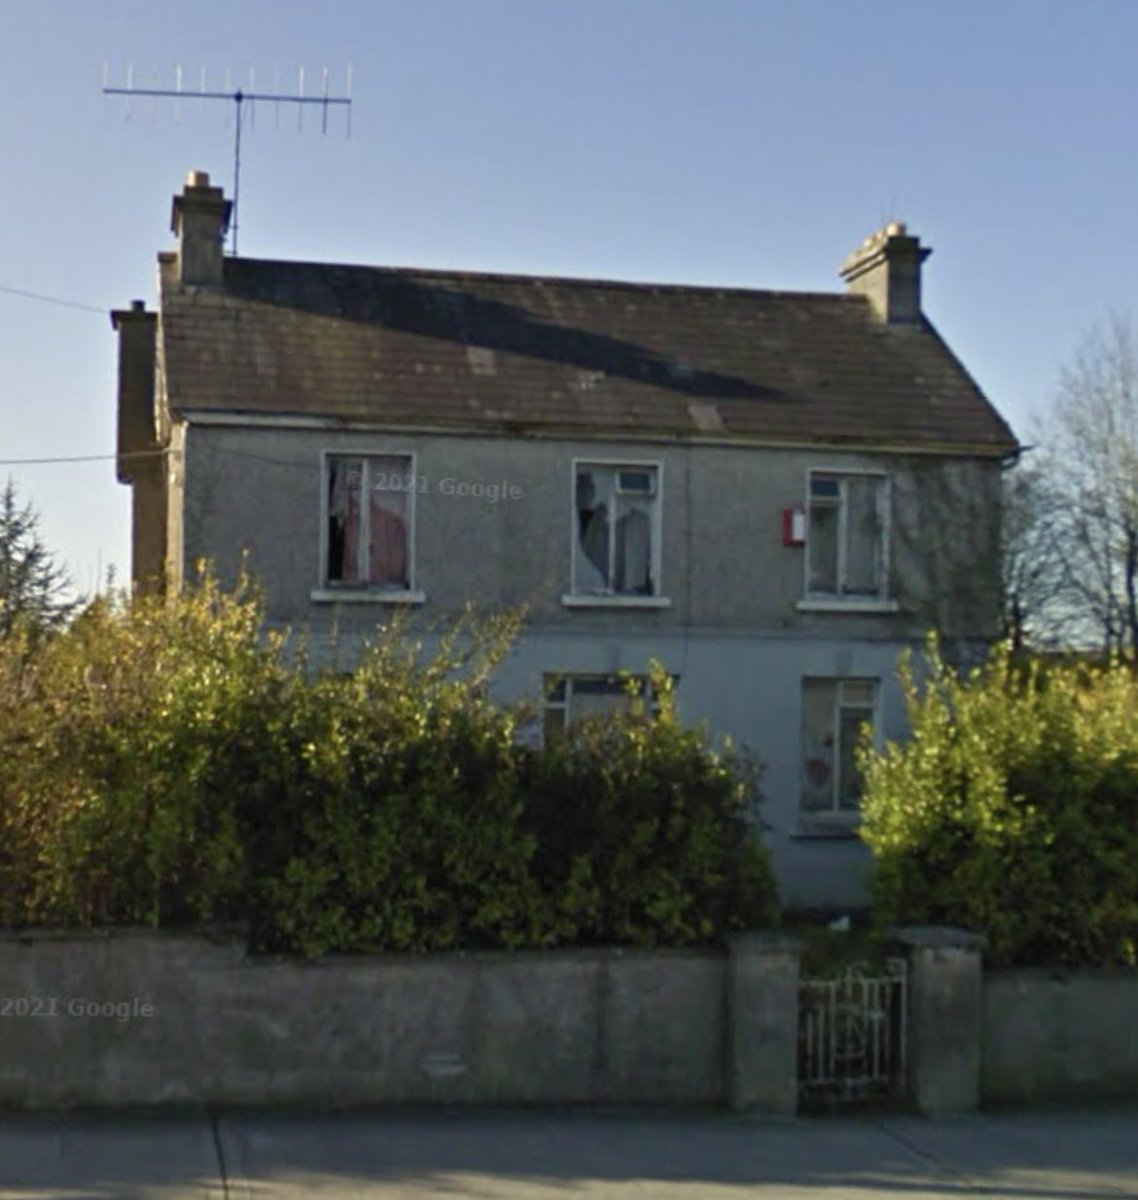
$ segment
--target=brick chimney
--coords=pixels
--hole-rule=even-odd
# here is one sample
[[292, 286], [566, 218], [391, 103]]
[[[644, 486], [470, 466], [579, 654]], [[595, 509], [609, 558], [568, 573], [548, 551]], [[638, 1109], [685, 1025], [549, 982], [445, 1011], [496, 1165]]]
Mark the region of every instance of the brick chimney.
[[112, 326], [119, 333], [117, 472], [119, 483], [133, 483], [139, 460], [132, 456], [157, 449], [154, 403], [157, 313], [147, 312], [143, 300], [134, 300], [129, 310], [116, 310], [111, 313]]
[[223, 281], [223, 245], [230, 218], [231, 202], [225, 199], [221, 188], [211, 186], [208, 172], [192, 171], [188, 176], [183, 193], [174, 197], [171, 224], [172, 231], [178, 236], [177, 277], [182, 284], [205, 286], [220, 286]]
[[144, 301], [134, 300], [129, 309], [112, 311], [111, 318], [119, 337], [117, 476], [120, 482], [131, 485], [132, 528], [131, 581], [139, 588], [161, 587], [166, 556], [168, 508], [167, 461], [162, 452], [165, 435], [157, 428], [155, 407], [156, 313], [146, 311]]
[[921, 265], [931, 252], [931, 248], [922, 247], [916, 237], [908, 235], [905, 224], [893, 222], [867, 239], [845, 261], [840, 272], [851, 293], [866, 296], [879, 319], [890, 325], [918, 324], [921, 319]]

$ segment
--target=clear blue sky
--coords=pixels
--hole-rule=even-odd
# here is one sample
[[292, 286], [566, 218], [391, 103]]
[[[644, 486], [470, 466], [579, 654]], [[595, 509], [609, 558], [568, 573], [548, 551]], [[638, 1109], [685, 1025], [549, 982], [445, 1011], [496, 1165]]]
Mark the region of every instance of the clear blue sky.
[[[1138, 5], [1117, 0], [952, 0], [946, 3], [816, 0], [231, 0], [0, 0], [0, 117], [6, 176], [0, 208], [0, 288], [39, 293], [99, 310], [58, 306], [0, 291], [0, 460], [113, 453], [117, 346], [106, 311], [155, 294], [155, 252], [171, 247], [170, 198], [193, 167], [231, 187], [233, 126], [230, 106], [103, 99], [103, 61], [118, 84], [133, 63], [135, 84], [170, 84], [177, 63], [197, 82], [204, 67], [211, 87], [249, 78], [293, 88], [302, 64], [311, 83], [326, 64], [341, 88], [349, 62], [355, 74], [351, 139], [337, 117], [324, 137], [312, 115], [298, 133], [295, 111], [260, 110], [245, 135], [239, 250], [256, 256], [818, 290], [841, 288], [836, 267], [858, 242], [888, 219], [902, 219], [935, 250], [925, 269], [925, 311], [1023, 439], [1081, 335], [1111, 310], [1131, 311], [1138, 272], [1138, 71]], [[44, 533], [83, 589], [94, 587], [100, 564], [129, 571], [128, 493], [106, 460], [74, 465], [0, 465], [41, 512]]]

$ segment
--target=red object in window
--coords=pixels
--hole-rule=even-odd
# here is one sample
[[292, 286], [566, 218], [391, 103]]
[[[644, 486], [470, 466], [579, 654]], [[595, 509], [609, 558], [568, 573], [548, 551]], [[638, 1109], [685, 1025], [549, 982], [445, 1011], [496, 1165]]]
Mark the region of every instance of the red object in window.
[[806, 515], [804, 509], [791, 506], [783, 510], [782, 533], [784, 546], [801, 546], [805, 544], [806, 538]]

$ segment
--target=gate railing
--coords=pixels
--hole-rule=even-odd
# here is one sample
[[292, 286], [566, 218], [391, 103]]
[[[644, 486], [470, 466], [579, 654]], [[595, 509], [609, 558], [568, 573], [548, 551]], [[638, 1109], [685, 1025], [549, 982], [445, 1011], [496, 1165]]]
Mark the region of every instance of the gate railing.
[[890, 957], [881, 972], [873, 975], [867, 963], [853, 963], [835, 978], [807, 978], [800, 981], [798, 1067], [800, 1098], [806, 1106], [823, 1101], [850, 1102], [874, 1097], [899, 1095], [904, 1091], [906, 1075], [906, 960]]

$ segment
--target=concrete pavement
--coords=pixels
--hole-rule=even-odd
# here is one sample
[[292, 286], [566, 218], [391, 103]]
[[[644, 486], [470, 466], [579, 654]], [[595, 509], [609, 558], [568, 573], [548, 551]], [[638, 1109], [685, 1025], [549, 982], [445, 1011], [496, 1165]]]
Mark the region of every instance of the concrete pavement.
[[742, 1200], [746, 1197], [938, 1198], [968, 1195], [1055, 1200], [1098, 1200], [1138, 1194], [1138, 1112], [1137, 1108], [974, 1116], [942, 1121], [895, 1117], [764, 1122], [713, 1112], [658, 1114], [578, 1111], [383, 1113], [300, 1115], [241, 1112], [210, 1116], [157, 1117], [120, 1115], [0, 1116], [0, 1198], [6, 1200], [293, 1200], [311, 1196], [324, 1200], [464, 1200], [577, 1200]]

